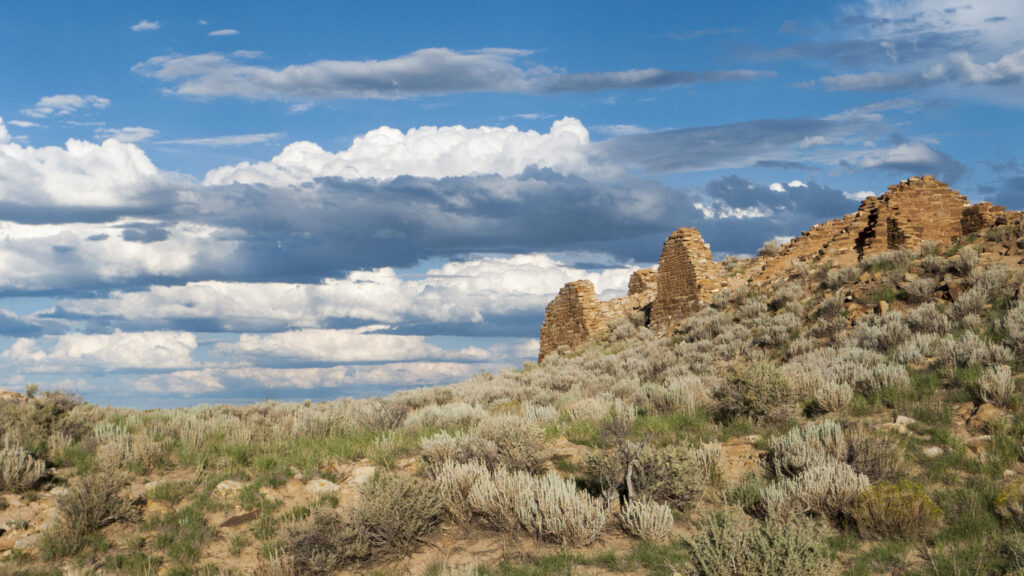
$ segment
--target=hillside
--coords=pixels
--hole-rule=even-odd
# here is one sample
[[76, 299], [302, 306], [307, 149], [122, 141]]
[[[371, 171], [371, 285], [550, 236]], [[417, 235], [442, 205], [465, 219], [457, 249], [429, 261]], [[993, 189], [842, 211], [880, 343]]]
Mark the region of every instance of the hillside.
[[987, 204], [968, 205], [964, 197], [929, 175], [903, 181], [843, 218], [820, 224], [784, 245], [766, 244], [756, 258], [716, 260], [696, 229], [682, 227], [666, 240], [658, 268], [634, 272], [627, 297], [601, 302], [589, 281], [570, 282], [547, 308], [538, 363], [453, 384], [370, 399], [139, 411], [98, 407], [59, 392], [0, 393], [0, 575], [11, 574], [540, 574], [1024, 574], [1024, 409], [1019, 382], [1024, 371], [1024, 215]]

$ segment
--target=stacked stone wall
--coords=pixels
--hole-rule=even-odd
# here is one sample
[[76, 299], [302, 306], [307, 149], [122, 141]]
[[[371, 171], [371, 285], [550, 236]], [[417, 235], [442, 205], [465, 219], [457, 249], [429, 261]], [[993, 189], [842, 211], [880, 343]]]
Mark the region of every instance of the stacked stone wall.
[[598, 319], [601, 314], [602, 304], [597, 297], [593, 284], [588, 280], [579, 280], [565, 285], [546, 309], [544, 321], [541, 328], [540, 360], [563, 347], [574, 348], [590, 340], [596, 335], [600, 328]]
[[691, 313], [703, 302], [710, 302], [713, 293], [719, 286], [710, 248], [703, 240], [698, 231], [693, 228], [680, 228], [671, 234], [664, 244], [657, 271], [657, 294], [651, 306], [650, 325], [654, 330], [669, 330], [676, 324]]
[[867, 198], [857, 214], [868, 217], [868, 225], [861, 233], [858, 244], [858, 250], [862, 256], [901, 248], [916, 249], [924, 239], [947, 245], [962, 232], [962, 221], [964, 210], [969, 205], [965, 197], [930, 175], [914, 177], [889, 187], [889, 191], [880, 198]]
[[984, 229], [999, 225], [1007, 220], [1004, 207], [994, 205], [989, 202], [982, 203], [970, 206], [964, 209], [961, 224], [962, 234], [967, 235], [976, 233]]

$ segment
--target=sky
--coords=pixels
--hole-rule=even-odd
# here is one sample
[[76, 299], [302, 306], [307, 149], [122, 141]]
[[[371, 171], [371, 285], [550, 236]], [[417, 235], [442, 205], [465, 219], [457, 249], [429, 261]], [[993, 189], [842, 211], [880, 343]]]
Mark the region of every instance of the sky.
[[535, 360], [544, 308], [564, 283], [587, 277], [603, 299], [624, 295], [631, 271], [656, 263], [663, 240], [678, 226], [697, 226], [717, 257], [754, 252], [765, 240], [794, 237], [814, 223], [855, 211], [862, 199], [912, 175], [934, 174], [970, 198], [1024, 210], [1024, 3], [1014, 0], [874, 0], [843, 2], [265, 2], [53, 1], [0, 4], [0, 387], [70, 390], [93, 402], [142, 408], [383, 394], [397, 389], [446, 383]]

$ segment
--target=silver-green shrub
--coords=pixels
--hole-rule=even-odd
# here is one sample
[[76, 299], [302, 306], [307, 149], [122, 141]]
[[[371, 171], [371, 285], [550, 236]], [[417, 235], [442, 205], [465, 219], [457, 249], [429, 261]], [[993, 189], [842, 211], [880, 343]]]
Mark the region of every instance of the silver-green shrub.
[[951, 325], [949, 318], [939, 306], [936, 302], [928, 302], [908, 312], [906, 316], [906, 320], [911, 330], [917, 333], [937, 334], [944, 335], [950, 331]]
[[623, 529], [626, 533], [641, 540], [658, 543], [666, 540], [671, 533], [673, 525], [673, 517], [670, 507], [656, 502], [646, 497], [626, 501], [620, 510], [619, 519]]
[[968, 276], [978, 266], [980, 258], [977, 250], [972, 246], [965, 246], [959, 250], [957, 255], [950, 260], [951, 267], [954, 272], [961, 276]]
[[852, 399], [854, 394], [853, 388], [847, 384], [828, 381], [819, 388], [815, 394], [815, 399], [819, 407], [828, 412], [836, 412], [841, 410], [848, 406]]
[[573, 482], [562, 478], [553, 472], [537, 477], [522, 471], [511, 472], [501, 467], [478, 479], [468, 494], [468, 502], [472, 510], [505, 535], [513, 536], [522, 531], [538, 539], [555, 542], [565, 546], [587, 545], [596, 540], [605, 525], [607, 518], [601, 501], [577, 490]]
[[1012, 397], [1016, 390], [1010, 366], [1003, 364], [987, 367], [978, 383], [978, 394], [981, 401], [1005, 408], [1010, 408]]
[[454, 521], [460, 524], [466, 524], [472, 519], [472, 508], [469, 501], [469, 495], [474, 486], [483, 479], [489, 478], [487, 468], [479, 462], [467, 462], [463, 463], [447, 460], [440, 467], [436, 473], [435, 478], [439, 496], [442, 506], [451, 516]]
[[721, 512], [701, 517], [692, 534], [685, 540], [691, 559], [693, 573], [699, 576], [818, 576], [830, 565], [829, 550], [820, 525], [806, 518], [796, 518], [787, 522], [772, 520], [760, 523], [739, 512], [727, 509]]
[[2, 451], [0, 449], [0, 492], [13, 491], [21, 491], [29, 488], [37, 482], [43, 475], [45, 471], [45, 461], [35, 459], [20, 445], [9, 441], [5, 435]]
[[826, 419], [819, 422], [793, 428], [785, 435], [771, 439], [765, 461], [768, 471], [778, 478], [795, 477], [805, 470], [835, 461], [841, 462], [847, 459], [847, 446], [841, 425], [834, 421]]
[[1007, 313], [1003, 321], [1003, 326], [1005, 333], [1005, 342], [1015, 350], [1019, 352], [1024, 350], [1024, 301], [1018, 301]]

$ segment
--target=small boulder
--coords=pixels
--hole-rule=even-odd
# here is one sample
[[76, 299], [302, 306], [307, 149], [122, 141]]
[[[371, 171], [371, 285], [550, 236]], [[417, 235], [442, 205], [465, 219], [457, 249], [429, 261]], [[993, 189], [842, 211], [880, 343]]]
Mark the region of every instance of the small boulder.
[[305, 489], [305, 485], [301, 479], [295, 478], [290, 478], [283, 487], [283, 491], [288, 494], [293, 495], [301, 494]]
[[975, 405], [971, 402], [963, 402], [963, 403], [952, 404], [952, 413], [954, 424], [961, 426], [966, 426], [967, 421], [971, 418], [975, 410]]
[[143, 511], [143, 515], [144, 519], [149, 519], [156, 516], [162, 516], [173, 511], [173, 508], [165, 502], [153, 500], [147, 501]]
[[971, 451], [977, 454], [981, 454], [985, 453], [987, 445], [991, 440], [991, 435], [979, 435], [967, 439], [963, 442]]
[[267, 501], [275, 502], [284, 500], [279, 491], [270, 487], [264, 486], [259, 488], [259, 492]]
[[320, 478], [309, 481], [305, 486], [306, 491], [310, 492], [317, 495], [336, 493], [339, 491], [340, 487], [335, 483], [325, 479]]
[[20, 400], [24, 397], [23, 394], [13, 391], [0, 388], [0, 400]]
[[981, 404], [977, 409], [971, 418], [967, 421], [967, 429], [973, 433], [978, 434], [982, 434], [990, 431], [1008, 416], [1003, 410], [991, 404]]
[[926, 457], [933, 458], [942, 455], [944, 451], [941, 447], [935, 446], [931, 446], [923, 448], [923, 453]]
[[244, 487], [244, 483], [233, 480], [226, 480], [219, 483], [214, 490], [214, 495], [219, 498], [227, 499], [236, 497]]
[[41, 535], [39, 532], [34, 534], [30, 534], [17, 539], [14, 544], [13, 549], [19, 551], [27, 551], [36, 548]]

